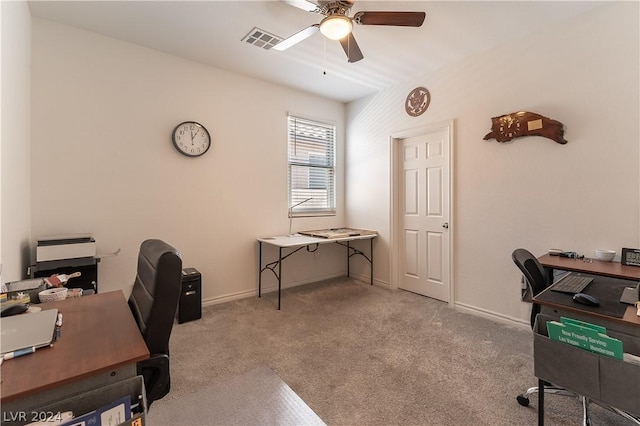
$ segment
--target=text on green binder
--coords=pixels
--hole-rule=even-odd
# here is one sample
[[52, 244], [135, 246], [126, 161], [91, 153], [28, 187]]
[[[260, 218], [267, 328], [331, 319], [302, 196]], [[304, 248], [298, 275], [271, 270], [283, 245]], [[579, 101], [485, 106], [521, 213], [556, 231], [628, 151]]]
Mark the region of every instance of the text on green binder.
[[558, 341], [590, 351], [602, 355], [619, 359], [623, 359], [623, 350], [621, 341], [606, 335], [606, 331], [603, 327], [569, 318], [561, 317], [561, 321], [547, 321], [547, 330], [550, 339]]

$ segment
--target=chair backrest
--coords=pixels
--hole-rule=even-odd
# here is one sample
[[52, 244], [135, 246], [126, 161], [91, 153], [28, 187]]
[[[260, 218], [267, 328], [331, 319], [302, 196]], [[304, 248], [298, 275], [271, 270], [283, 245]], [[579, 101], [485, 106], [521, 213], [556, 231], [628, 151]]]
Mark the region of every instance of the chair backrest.
[[[512, 256], [513, 261], [523, 274], [533, 296], [535, 296], [544, 290], [550, 284], [544, 269], [537, 259], [532, 253], [525, 249], [520, 248], [513, 251]], [[534, 326], [536, 317], [540, 310], [540, 306], [535, 303], [532, 307], [530, 322], [532, 329]]]
[[181, 288], [181, 282], [182, 260], [179, 252], [174, 248], [165, 242], [157, 239], [148, 239], [141, 244], [138, 257], [137, 274], [131, 295], [129, 299], [129, 305], [149, 350], [150, 354], [169, 354], [169, 340], [178, 304]]
[[531, 288], [533, 296], [537, 295], [545, 289], [549, 284], [546, 273], [545, 273], [544, 269], [535, 256], [527, 250], [522, 248], [520, 248], [513, 251], [512, 258], [517, 267], [520, 269]]

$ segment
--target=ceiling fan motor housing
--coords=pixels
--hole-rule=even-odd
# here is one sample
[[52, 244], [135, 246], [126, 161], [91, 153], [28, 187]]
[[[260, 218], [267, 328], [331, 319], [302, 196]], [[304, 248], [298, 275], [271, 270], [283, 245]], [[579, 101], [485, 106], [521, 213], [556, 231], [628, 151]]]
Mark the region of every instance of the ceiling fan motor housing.
[[349, 10], [352, 6], [352, 3], [348, 1], [342, 1], [338, 1], [330, 2], [321, 8], [321, 13], [326, 16], [337, 15], [346, 15]]

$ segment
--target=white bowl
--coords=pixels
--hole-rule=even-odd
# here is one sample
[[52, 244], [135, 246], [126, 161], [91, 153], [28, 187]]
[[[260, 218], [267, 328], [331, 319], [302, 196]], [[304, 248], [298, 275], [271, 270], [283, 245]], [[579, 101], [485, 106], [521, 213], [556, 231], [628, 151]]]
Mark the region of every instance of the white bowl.
[[67, 296], [68, 289], [64, 287], [56, 287], [58, 288], [53, 288], [39, 292], [38, 295], [41, 303], [45, 303], [57, 301], [65, 300]]
[[616, 251], [612, 250], [596, 249], [595, 252], [595, 257], [597, 260], [606, 261], [611, 261], [615, 258]]

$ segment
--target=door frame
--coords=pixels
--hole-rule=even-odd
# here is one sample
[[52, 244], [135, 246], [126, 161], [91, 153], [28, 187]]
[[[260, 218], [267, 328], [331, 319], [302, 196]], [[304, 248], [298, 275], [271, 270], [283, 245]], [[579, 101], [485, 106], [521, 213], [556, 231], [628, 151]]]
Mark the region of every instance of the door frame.
[[402, 157], [401, 142], [404, 139], [429, 133], [445, 128], [449, 134], [449, 212], [449, 217], [445, 219], [449, 224], [448, 230], [449, 234], [449, 269], [448, 273], [449, 285], [449, 307], [454, 308], [454, 273], [455, 267], [453, 254], [454, 250], [454, 238], [455, 224], [453, 220], [454, 210], [454, 120], [451, 120], [393, 132], [390, 136], [390, 211], [390, 228], [391, 232], [390, 245], [390, 279], [389, 288], [395, 290], [399, 289], [400, 275], [400, 230], [401, 218], [400, 193], [402, 165], [401, 161]]

